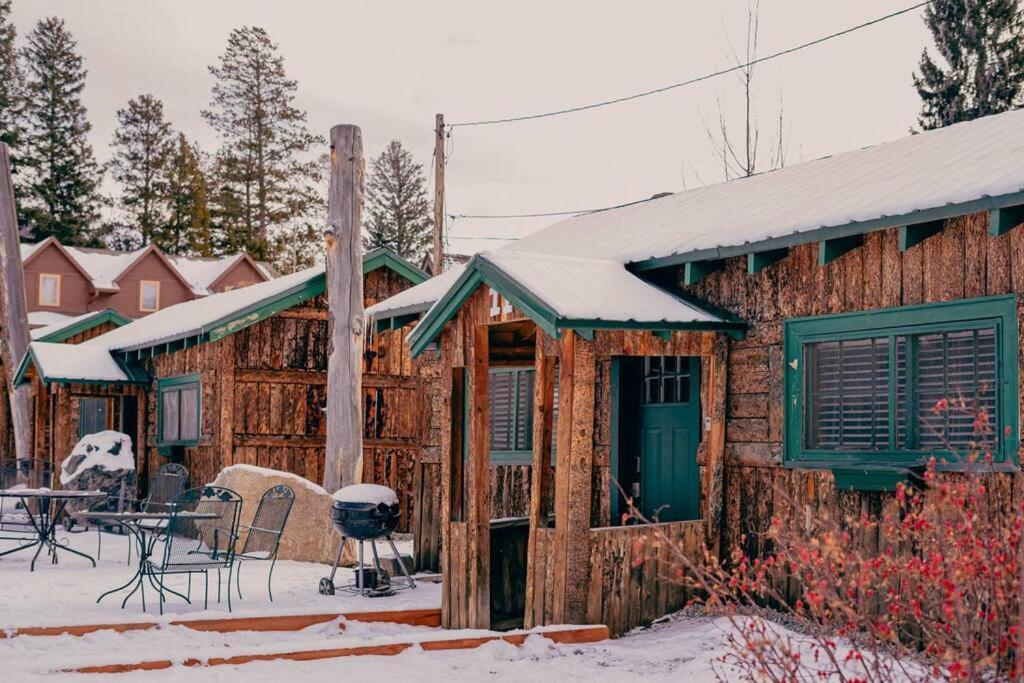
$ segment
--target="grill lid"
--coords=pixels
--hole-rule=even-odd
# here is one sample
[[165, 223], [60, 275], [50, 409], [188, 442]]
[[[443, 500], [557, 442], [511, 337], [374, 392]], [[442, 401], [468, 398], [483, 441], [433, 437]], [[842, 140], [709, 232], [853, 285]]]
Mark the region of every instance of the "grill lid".
[[334, 501], [340, 503], [382, 505], [390, 507], [398, 504], [398, 497], [394, 490], [387, 487], [375, 484], [356, 484], [341, 488], [332, 495]]

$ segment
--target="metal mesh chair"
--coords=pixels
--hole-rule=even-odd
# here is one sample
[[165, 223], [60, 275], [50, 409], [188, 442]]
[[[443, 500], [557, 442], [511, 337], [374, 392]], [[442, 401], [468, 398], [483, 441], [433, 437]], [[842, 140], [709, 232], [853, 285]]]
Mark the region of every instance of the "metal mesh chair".
[[[0, 464], [0, 488], [8, 490], [46, 488], [52, 488], [54, 471], [53, 463], [42, 459], [24, 458]], [[38, 509], [34, 507], [27, 508], [17, 499], [0, 498], [0, 531], [33, 532], [36, 528], [32, 519], [38, 515]], [[31, 502], [32, 506], [38, 505], [38, 502]]]
[[250, 526], [243, 525], [239, 528], [248, 531], [242, 551], [235, 556], [239, 566], [235, 569], [236, 587], [240, 599], [242, 599], [240, 587], [240, 571], [243, 561], [270, 561], [270, 569], [268, 575], [268, 597], [273, 601], [271, 585], [272, 575], [278, 554], [280, 543], [294, 500], [294, 491], [286, 485], [277, 485], [267, 490], [262, 496], [257, 510]]
[[[151, 512], [170, 513], [175, 500], [186, 487], [189, 474], [187, 468], [177, 463], [166, 463], [160, 467], [150, 480], [147, 497], [136, 503], [141, 512]], [[158, 520], [140, 523], [151, 531], [158, 531], [166, 526], [166, 522]], [[128, 543], [128, 562], [131, 564], [132, 544]]]
[[[160, 595], [160, 613], [167, 592], [188, 598], [166, 587], [164, 579], [167, 574], [204, 574], [206, 585], [204, 593], [204, 609], [208, 604], [209, 571], [227, 569], [229, 587], [235, 556], [234, 546], [237, 540], [242, 499], [237, 493], [225, 488], [208, 485], [187, 490], [178, 495], [171, 505], [171, 515], [164, 532], [164, 545], [162, 555], [158, 561], [146, 560], [141, 571], [153, 578]], [[228, 607], [231, 612], [231, 594], [228, 590]]]

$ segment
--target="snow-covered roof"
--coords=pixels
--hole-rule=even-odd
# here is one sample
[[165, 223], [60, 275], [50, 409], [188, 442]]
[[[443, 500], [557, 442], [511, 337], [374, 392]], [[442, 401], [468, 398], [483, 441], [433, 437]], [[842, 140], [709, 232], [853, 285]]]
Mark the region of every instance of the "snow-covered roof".
[[50, 311], [28, 311], [28, 325], [33, 328], [43, 326], [56, 325], [66, 321], [76, 316]]
[[478, 258], [493, 265], [528, 292], [536, 300], [562, 320], [584, 321], [658, 323], [721, 323], [723, 319], [696, 307], [629, 273], [621, 264], [610, 260], [498, 250], [477, 254]]
[[[131, 378], [105, 347], [101, 347], [32, 341], [29, 345], [28, 353], [22, 365], [31, 358], [39, 374], [50, 381], [129, 382]], [[21, 367], [18, 374], [19, 381], [24, 371]]]
[[[887, 143], [806, 162], [763, 174], [690, 190], [620, 208], [573, 217], [528, 236], [502, 249], [549, 254], [564, 254], [629, 263], [675, 256], [705, 258], [752, 252], [748, 245], [804, 234], [808, 242], [819, 238], [811, 233], [818, 229], [882, 221], [861, 231], [958, 215], [992, 207], [971, 207], [969, 203], [1024, 193], [1024, 108], [914, 135]], [[932, 209], [937, 215], [920, 215]]]
[[[96, 290], [115, 292], [119, 290], [117, 282], [123, 274], [148, 253], [157, 250], [151, 247], [125, 252], [104, 249], [61, 246], [67, 254], [89, 278]], [[206, 296], [210, 294], [209, 288], [226, 272], [241, 260], [249, 258], [243, 253], [216, 258], [197, 258], [181, 256], [167, 256], [172, 268], [190, 288], [196, 296]], [[55, 240], [51, 238], [34, 244], [21, 243], [21, 254], [23, 262], [28, 259], [47, 243]], [[252, 261], [258, 271], [267, 280], [276, 276], [266, 265]]]
[[430, 308], [459, 277], [465, 269], [465, 264], [460, 264], [436, 277], [428, 279], [366, 309], [367, 318], [386, 317], [421, 312]]
[[226, 321], [241, 316], [265, 302], [302, 289], [324, 275], [324, 266], [316, 266], [299, 272], [267, 281], [185, 302], [160, 310], [129, 324], [83, 343], [88, 346], [99, 347], [112, 351], [123, 351], [140, 349], [209, 332]]
[[[32, 340], [52, 340], [77, 329], [83, 330], [106, 321], [113, 320], [121, 324], [127, 323], [127, 319], [109, 308], [97, 311], [92, 311], [76, 316], [62, 316], [61, 320], [45, 326], [31, 329], [30, 336]], [[28, 314], [31, 322], [32, 314]]]

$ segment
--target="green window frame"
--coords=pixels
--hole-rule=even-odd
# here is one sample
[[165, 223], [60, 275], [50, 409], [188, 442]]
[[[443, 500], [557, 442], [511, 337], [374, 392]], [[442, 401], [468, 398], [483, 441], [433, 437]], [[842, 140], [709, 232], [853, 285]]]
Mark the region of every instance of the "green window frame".
[[[159, 379], [157, 383], [158, 403], [157, 410], [158, 432], [158, 446], [194, 446], [199, 444], [202, 436], [202, 392], [199, 372], [187, 375]], [[190, 415], [194, 421], [187, 420]]]
[[[533, 455], [534, 398], [534, 386], [535, 368], [531, 366], [501, 366], [489, 368], [489, 462], [493, 465], [532, 465]], [[502, 406], [496, 405], [496, 376], [503, 374], [509, 375], [514, 392]], [[558, 407], [558, 378], [557, 363], [554, 384], [554, 397], [551, 463], [555, 465], [556, 457]], [[506, 418], [511, 430], [503, 444], [496, 444], [496, 422], [503, 406], [508, 414]], [[468, 458], [468, 409], [464, 415], [464, 456]], [[470, 398], [466, 395], [466, 406]]]
[[[994, 346], [995, 384], [993, 389], [992, 452], [993, 468], [1001, 470], [1017, 470], [1019, 431], [1017, 296], [1006, 295], [851, 313], [784, 320], [784, 419], [785, 429], [783, 462], [786, 467], [838, 468], [861, 465], [894, 467], [920, 465], [934, 455], [946, 469], [966, 469], [970, 464], [960, 461], [965, 454], [917, 442], [920, 437], [920, 410], [930, 410], [948, 426], [950, 418], [933, 407], [934, 390], [921, 380], [914, 362], [914, 349], [922, 338], [933, 344], [940, 339], [945, 360], [950, 337], [970, 337], [975, 341], [970, 353], [979, 354], [978, 339]], [[870, 380], [861, 380], [857, 387], [862, 393], [869, 385], [870, 412], [858, 415], [872, 415], [886, 430], [867, 439], [863, 432], [854, 447], [832, 446], [812, 446], [809, 406], [818, 406], [813, 395], [820, 383], [813, 386], [811, 355], [826, 347], [842, 359], [842, 341], [860, 348], [862, 362], [871, 363]], [[946, 364], [938, 375], [946, 379], [951, 374]], [[863, 429], [865, 417], [861, 417], [856, 428]], [[859, 409], [864, 412], [863, 392]], [[867, 346], [872, 350], [864, 361]], [[974, 370], [975, 384], [980, 371]], [[952, 401], [956, 396], [943, 396]]]

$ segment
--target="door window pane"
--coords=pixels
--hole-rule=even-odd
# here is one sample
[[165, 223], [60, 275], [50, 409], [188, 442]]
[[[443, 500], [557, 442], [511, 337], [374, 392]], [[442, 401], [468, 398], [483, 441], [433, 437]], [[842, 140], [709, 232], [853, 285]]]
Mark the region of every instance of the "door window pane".
[[80, 419], [79, 424], [79, 437], [107, 430], [108, 422], [108, 398], [82, 397], [79, 404]]
[[649, 405], [656, 404], [685, 403], [690, 401], [691, 374], [691, 363], [689, 357], [681, 356], [653, 356], [644, 358], [644, 392], [643, 403]]

